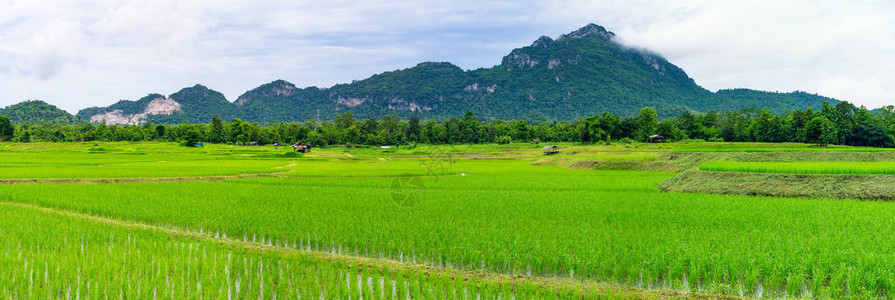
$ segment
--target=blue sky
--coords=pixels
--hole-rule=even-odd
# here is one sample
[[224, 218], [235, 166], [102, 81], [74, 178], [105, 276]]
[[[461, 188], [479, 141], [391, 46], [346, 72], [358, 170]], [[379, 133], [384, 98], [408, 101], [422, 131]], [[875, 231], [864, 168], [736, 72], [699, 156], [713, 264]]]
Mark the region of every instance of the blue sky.
[[121, 99], [137, 99], [149, 93], [169, 94], [198, 83], [224, 93], [232, 101], [243, 92], [276, 79], [284, 79], [302, 87], [314, 85], [324, 87], [368, 77], [376, 73], [409, 67], [423, 61], [448, 61], [467, 69], [493, 66], [512, 49], [530, 44], [541, 35], [554, 37], [593, 22], [615, 32], [623, 44], [655, 51], [684, 69], [699, 84], [711, 90], [742, 87], [774, 91], [804, 90], [872, 107], [895, 104], [888, 87], [895, 81], [895, 6], [886, 1], [696, 1], [580, 1], [576, 0], [516, 1], [258, 1], [130, 0], [114, 1], [0, 0], [0, 98], [0, 107], [30, 99], [41, 99], [72, 112], [88, 106], [105, 106]]

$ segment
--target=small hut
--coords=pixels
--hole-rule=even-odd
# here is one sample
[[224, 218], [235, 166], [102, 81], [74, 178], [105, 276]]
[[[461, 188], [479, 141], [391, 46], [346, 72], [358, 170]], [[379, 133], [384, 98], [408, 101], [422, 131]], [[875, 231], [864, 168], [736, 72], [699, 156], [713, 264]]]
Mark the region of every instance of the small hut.
[[293, 144], [292, 146], [295, 151], [302, 153], [307, 153], [311, 151], [311, 146], [307, 144], [303, 143], [300, 142], [300, 143]]
[[381, 151], [384, 152], [391, 152], [392, 150], [390, 146], [380, 146]]
[[649, 138], [649, 142], [652, 143], [663, 143], [665, 138], [666, 137], [664, 137], [660, 135], [651, 135]]
[[559, 149], [561, 148], [555, 145], [550, 145], [542, 148], [542, 152], [543, 151], [545, 155], [550, 155], [554, 154], [559, 153]]
[[259, 144], [259, 142], [257, 141], [251, 141], [250, 144], [250, 146], [258, 146]]

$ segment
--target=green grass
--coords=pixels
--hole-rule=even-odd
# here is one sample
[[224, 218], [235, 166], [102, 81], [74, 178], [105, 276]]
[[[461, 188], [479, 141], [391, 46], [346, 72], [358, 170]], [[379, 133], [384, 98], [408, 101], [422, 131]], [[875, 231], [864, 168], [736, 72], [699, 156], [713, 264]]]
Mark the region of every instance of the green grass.
[[[427, 179], [420, 204], [409, 208], [397, 206], [390, 197], [393, 173], [352, 177], [339, 173], [332, 176], [246, 179], [217, 182], [137, 183], [92, 185], [64, 184], [0, 187], [0, 198], [179, 229], [220, 232], [250, 242], [267, 241], [312, 250], [413, 262], [436, 266], [513, 274], [583, 278], [651, 287], [704, 290], [717, 293], [738, 294], [741, 289], [748, 295], [761, 288], [767, 294], [802, 296], [807, 290], [817, 295], [842, 296], [846, 292], [885, 295], [895, 290], [895, 265], [885, 253], [895, 253], [895, 246], [876, 232], [885, 232], [894, 215], [876, 203], [659, 193], [655, 186], [670, 174], [645, 172], [571, 170], [550, 166], [533, 167], [526, 161], [460, 161], [453, 167], [469, 174]], [[410, 162], [402, 162], [397, 168], [410, 168]], [[358, 171], [353, 167], [345, 167], [346, 174]], [[379, 168], [388, 169], [389, 162]]]
[[[0, 179], [63, 179], [86, 178], [149, 178], [172, 177], [224, 176], [282, 172], [291, 171], [289, 166], [296, 158], [278, 158], [274, 156], [285, 151], [260, 147], [225, 147], [218, 145], [201, 148], [176, 147], [171, 144], [142, 144], [108, 143], [100, 146], [74, 144], [63, 144], [59, 147], [49, 144], [32, 145], [28, 144], [3, 144], [8, 151], [0, 151]], [[91, 151], [101, 147], [103, 151]]]
[[728, 161], [716, 161], [714, 162], [707, 162], [700, 165], [700, 170], [706, 171], [725, 172], [771, 173], [798, 174], [842, 174], [853, 175], [876, 174], [891, 175], [895, 174], [895, 162], [891, 161], [858, 162], [856, 161], [796, 161], [774, 162], [750, 162]]
[[361, 261], [330, 259], [262, 244], [233, 243], [214, 235], [181, 236], [149, 228], [136, 228], [122, 224], [114, 224], [21, 206], [0, 205], [0, 293], [13, 298], [50, 298], [219, 299], [321, 298], [332, 299], [363, 298], [386, 299], [442, 299], [456, 297], [493, 299], [613, 296], [610, 292], [595, 290], [577, 290], [573, 287], [549, 287], [542, 284], [511, 279], [497, 280], [490, 278], [397, 265], [379, 264]]
[[0, 179], [95, 178], [149, 178], [172, 177], [221, 176], [283, 172], [291, 170], [289, 160], [214, 160], [198, 161], [194, 160], [186, 161], [182, 160], [142, 162], [123, 162], [97, 163], [90, 159], [86, 164], [70, 163], [58, 164], [53, 162], [48, 164], [25, 161], [18, 161], [10, 163], [0, 163], [1, 168]]
[[[0, 185], [0, 202], [23, 203], [189, 232], [215, 232], [246, 245], [267, 245], [290, 253], [329, 253], [486, 274], [523, 275], [521, 278], [571, 278], [589, 281], [620, 283], [646, 289], [674, 289], [745, 296], [779, 296], [779, 297], [895, 297], [895, 246], [886, 235], [895, 216], [890, 202], [663, 193], [656, 186], [675, 175], [667, 172], [570, 170], [563, 163], [553, 165], [537, 163], [544, 159], [536, 146], [443, 146], [401, 150], [389, 155], [372, 148], [321, 148], [301, 158], [270, 159], [284, 150], [270, 147], [207, 146], [206, 149], [180, 148], [167, 144], [103, 144], [103, 153], [88, 153], [87, 148], [100, 146], [61, 144], [58, 148], [0, 144], [0, 178], [54, 178], [54, 176], [142, 177], [189, 176], [183, 167], [208, 173], [289, 171], [284, 177], [229, 179], [223, 181], [129, 182], [130, 183], [78, 184], [77, 182]], [[122, 275], [122, 282], [95, 275], [113, 287], [152, 270], [176, 264], [176, 269], [166, 269], [189, 283], [172, 288], [180, 295], [196, 284], [193, 273], [183, 274], [184, 257], [188, 264], [198, 257], [176, 245], [190, 244], [190, 239], [22, 212], [0, 216], [0, 249], [28, 249], [29, 261], [12, 251], [0, 275], [22, 283], [26, 263], [68, 262], [59, 274], [78, 274], [77, 270], [96, 268], [101, 275], [119, 270], [126, 258], [102, 255], [103, 247], [97, 246], [93, 260], [83, 261], [69, 241], [89, 235], [96, 245], [117, 245], [109, 230], [124, 243], [111, 249], [123, 249], [143, 260], [132, 262], [140, 275]], [[677, 151], [740, 149], [750, 157], [771, 150], [782, 159], [814, 153], [787, 152], [800, 144], [765, 147], [767, 144], [689, 143], [689, 144], [638, 145], [638, 147], [566, 145], [557, 161], [647, 162], [660, 159], [676, 160]], [[318, 281], [344, 280], [348, 266], [260, 251], [249, 256], [272, 267], [250, 275], [277, 278], [281, 264], [322, 276]], [[203, 286], [223, 290], [220, 270], [203, 268]], [[427, 279], [418, 284], [436, 290], [466, 285], [445, 278]], [[246, 250], [207, 244], [203, 239], [201, 249], [220, 257]], [[387, 278], [414, 278], [411, 271], [388, 272]], [[394, 197], [415, 195], [413, 206], [403, 206]], [[20, 285], [5, 286], [21, 298], [26, 291]], [[415, 180], [419, 188], [400, 188], [401, 180]], [[701, 157], [730, 156], [724, 153], [708, 153], [687, 161], [700, 161]], [[165, 168], [160, 161], [174, 162], [177, 168]], [[103, 168], [103, 172], [90, 173], [78, 169]], [[506, 288], [488, 283], [496, 293]], [[209, 260], [208, 264], [227, 265], [221, 260]], [[278, 295], [290, 295], [291, 286]]]

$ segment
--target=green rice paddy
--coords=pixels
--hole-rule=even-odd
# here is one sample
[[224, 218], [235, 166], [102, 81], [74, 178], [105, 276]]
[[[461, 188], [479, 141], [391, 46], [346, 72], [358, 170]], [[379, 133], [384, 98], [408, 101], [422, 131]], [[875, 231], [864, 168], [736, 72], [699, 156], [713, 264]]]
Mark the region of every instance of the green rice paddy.
[[266, 246], [260, 243], [233, 243], [218, 235], [204, 234], [179, 235], [149, 228], [138, 228], [41, 210], [37, 208], [0, 204], [0, 293], [15, 299], [61, 298], [70, 299], [91, 298], [178, 299], [267, 299], [282, 298], [351, 299], [436, 299], [455, 298], [464, 299], [613, 297], [613, 293], [579, 290], [570, 287], [546, 288], [539, 283], [508, 279], [495, 280], [422, 269], [360, 261], [328, 259], [298, 251], [283, 251], [284, 245]]
[[[613, 295], [625, 298], [700, 297], [704, 295], [824, 298], [895, 297], [895, 239], [889, 236], [895, 215], [890, 203], [816, 198], [783, 198], [659, 192], [657, 185], [675, 174], [632, 170], [587, 170], [540, 163], [544, 159], [537, 145], [420, 147], [388, 153], [368, 148], [322, 148], [300, 158], [277, 158], [285, 149], [215, 145], [196, 149], [164, 144], [120, 144], [103, 145], [103, 153], [89, 153], [93, 145], [62, 144], [0, 145], [0, 179], [196, 177], [182, 181], [78, 182], [26, 182], [0, 185], [0, 253], [0, 292], [19, 298], [74, 295], [83, 297], [182, 298], [295, 298], [409, 298], [508, 299], [572, 298]], [[566, 145], [556, 159], [618, 161], [645, 161], [693, 147], [693, 143], [685, 145], [592, 146]], [[711, 162], [700, 165], [703, 170], [733, 171], [743, 165], [779, 164], [779, 170], [887, 174], [872, 168], [895, 163], [874, 161], [849, 170], [849, 162], [783, 162], [771, 163]], [[702, 150], [774, 150], [777, 145], [759, 144], [702, 143]], [[227, 177], [207, 181], [200, 177], [268, 173], [271, 177]], [[134, 272], [111, 277], [125, 268]], [[851, 153], [862, 148], [835, 149]], [[782, 149], [798, 149], [798, 143]]]

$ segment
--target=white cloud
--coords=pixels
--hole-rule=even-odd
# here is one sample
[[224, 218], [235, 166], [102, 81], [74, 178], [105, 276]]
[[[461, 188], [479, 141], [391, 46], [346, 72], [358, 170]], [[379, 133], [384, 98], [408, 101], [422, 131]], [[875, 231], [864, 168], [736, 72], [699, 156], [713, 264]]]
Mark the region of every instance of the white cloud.
[[185, 0], [125, 1], [0, 0], [0, 100], [0, 107], [28, 99], [42, 99], [73, 112], [86, 106], [108, 105], [120, 99], [136, 99], [150, 92], [171, 93], [196, 83], [206, 84], [233, 99], [244, 91], [276, 79], [286, 79], [300, 86], [328, 86], [430, 60], [453, 62], [465, 68], [491, 67], [513, 48], [529, 44], [540, 35], [556, 36], [592, 22], [616, 32], [625, 43], [658, 52], [688, 72], [698, 83], [710, 89], [741, 87], [783, 91], [806, 90], [874, 107], [893, 103], [886, 88], [895, 78], [895, 13], [891, 4], [881, 1], [713, 1], [707, 0], [669, 1], [645, 0], [615, 1], [556, 0], [542, 1], [287, 1]]

